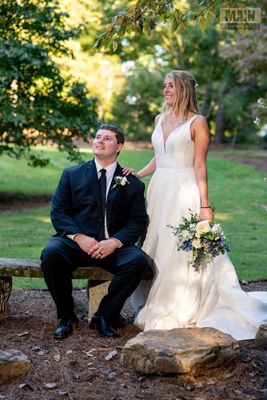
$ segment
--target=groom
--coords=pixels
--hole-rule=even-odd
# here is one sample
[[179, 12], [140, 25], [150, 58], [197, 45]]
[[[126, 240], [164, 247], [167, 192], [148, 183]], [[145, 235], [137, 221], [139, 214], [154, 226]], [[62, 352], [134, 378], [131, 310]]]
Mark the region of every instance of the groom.
[[75, 314], [72, 293], [72, 272], [82, 265], [94, 265], [102, 268], [114, 274], [106, 296], [101, 300], [98, 310], [92, 318], [90, 325], [92, 329], [98, 330], [101, 336], [109, 338], [114, 338], [120, 335], [112, 328], [120, 316], [120, 312], [126, 300], [136, 288], [141, 280], [143, 273], [148, 266], [146, 255], [138, 248], [134, 244], [145, 231], [147, 223], [147, 217], [144, 198], [144, 184], [132, 175], [124, 178], [121, 166], [117, 162], [117, 157], [124, 145], [124, 136], [120, 129], [111, 125], [102, 125], [97, 132], [93, 142], [94, 159], [87, 162], [64, 170], [52, 200], [51, 220], [56, 231], [55, 235], [51, 237], [47, 246], [41, 253], [41, 266], [45, 280], [56, 306], [59, 323], [54, 333], [54, 339], [63, 339], [69, 336], [73, 330], [73, 322], [78, 319]]

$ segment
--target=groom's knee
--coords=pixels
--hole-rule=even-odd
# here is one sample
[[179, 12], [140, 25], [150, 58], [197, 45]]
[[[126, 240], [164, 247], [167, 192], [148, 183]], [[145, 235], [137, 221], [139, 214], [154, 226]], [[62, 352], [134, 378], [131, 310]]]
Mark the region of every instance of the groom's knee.
[[131, 260], [130, 265], [131, 266], [133, 271], [135, 271], [135, 273], [142, 275], [147, 269], [149, 267], [148, 265], [148, 261], [146, 255], [138, 249], [138, 252], [137, 252], [133, 255]]
[[49, 270], [52, 268], [56, 268], [63, 263], [64, 263], [64, 259], [61, 246], [57, 243], [49, 243], [43, 250], [41, 254], [41, 267], [43, 271], [44, 272]]

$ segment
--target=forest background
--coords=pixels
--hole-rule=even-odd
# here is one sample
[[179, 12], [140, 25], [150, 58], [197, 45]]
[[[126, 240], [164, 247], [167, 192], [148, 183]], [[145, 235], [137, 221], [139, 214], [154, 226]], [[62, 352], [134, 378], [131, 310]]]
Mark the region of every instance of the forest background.
[[[223, 225], [232, 247], [231, 256], [241, 278], [257, 280], [266, 278], [266, 187], [263, 173], [249, 166], [237, 165], [224, 159], [240, 160], [255, 159], [261, 162], [261, 169], [266, 170], [266, 138], [259, 136], [266, 128], [267, 47], [266, 43], [267, 33], [264, 1], [248, 4], [261, 10], [261, 23], [258, 29], [228, 29], [220, 25], [220, 10], [224, 5], [223, 1], [149, 0], [128, 1], [92, 0], [2, 0], [0, 7], [0, 199], [0, 206], [12, 199], [30, 198], [30, 209], [9, 209], [4, 205], [1, 212], [0, 247], [2, 257], [37, 258], [52, 231], [49, 219], [49, 206], [38, 208], [40, 198], [49, 200], [63, 168], [87, 157], [89, 153], [79, 152], [80, 148], [90, 137], [101, 122], [113, 123], [123, 128], [128, 139], [133, 141], [136, 149], [148, 145], [154, 125], [154, 118], [160, 112], [162, 99], [162, 85], [164, 74], [173, 69], [186, 69], [193, 73], [198, 84], [197, 93], [201, 112], [207, 117], [212, 137], [212, 148], [218, 150], [210, 152], [209, 171], [211, 197], [217, 208], [216, 217]], [[139, 169], [152, 155], [152, 151], [147, 149], [140, 151], [134, 150], [121, 155], [123, 164]], [[31, 166], [47, 166], [43, 170], [28, 167], [23, 160], [12, 162], [23, 155]], [[232, 1], [224, 4], [229, 7], [246, 6], [248, 2]], [[136, 19], [126, 17], [133, 7]], [[50, 151], [55, 143], [62, 153]], [[237, 151], [250, 147], [241, 154]]]
[[[148, 1], [102, 0], [61, 0], [57, 1], [43, 0], [19, 0], [15, 1], [3, 0], [0, 7], [0, 93], [1, 136], [0, 151], [17, 157], [23, 154], [34, 165], [47, 163], [29, 151], [31, 145], [57, 143], [60, 149], [68, 151], [71, 157], [76, 156], [72, 138], [79, 137], [85, 139], [102, 120], [122, 127], [130, 140], [149, 140], [154, 124], [154, 118], [160, 111], [162, 99], [162, 83], [165, 73], [173, 69], [187, 69], [194, 75], [198, 84], [197, 91], [201, 113], [207, 117], [214, 143], [247, 144], [259, 144], [259, 131], [266, 122], [262, 115], [266, 112], [267, 32], [264, 2], [250, 2], [249, 6], [260, 9], [262, 22], [259, 29], [227, 29], [220, 24], [220, 14], [222, 7], [244, 7], [249, 2], [175, 1], [152, 0]], [[120, 25], [120, 20], [124, 18], [124, 11], [134, 5], [139, 4], [144, 15], [138, 18], [131, 27]], [[113, 31], [103, 47], [95, 45], [104, 33], [110, 30], [111, 22]]]

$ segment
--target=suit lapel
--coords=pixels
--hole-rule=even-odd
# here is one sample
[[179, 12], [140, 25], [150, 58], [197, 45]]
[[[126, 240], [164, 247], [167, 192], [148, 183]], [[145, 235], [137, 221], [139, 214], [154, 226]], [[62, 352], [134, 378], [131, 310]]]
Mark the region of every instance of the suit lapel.
[[111, 182], [111, 183], [107, 198], [106, 212], [107, 218], [107, 226], [109, 227], [110, 220], [111, 216], [112, 209], [112, 205], [117, 195], [121, 189], [123, 188], [118, 185], [117, 186], [114, 178], [116, 177], [114, 176], [122, 176], [123, 174], [123, 172], [121, 167], [118, 163], [117, 166]]
[[98, 205], [100, 210], [101, 210], [101, 202], [99, 188], [97, 172], [96, 167], [94, 160], [92, 160], [87, 163], [86, 172], [87, 170], [87, 178], [88, 184], [91, 189], [93, 195]]

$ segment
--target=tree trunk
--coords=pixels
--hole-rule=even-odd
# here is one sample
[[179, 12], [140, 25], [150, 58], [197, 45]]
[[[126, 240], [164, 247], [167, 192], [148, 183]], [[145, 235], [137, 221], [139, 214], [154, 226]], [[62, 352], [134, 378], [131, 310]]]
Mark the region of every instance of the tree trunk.
[[220, 144], [224, 142], [224, 138], [225, 138], [224, 134], [225, 130], [225, 116], [224, 105], [220, 105], [216, 119], [216, 124], [214, 142], [216, 144]]
[[204, 115], [209, 121], [209, 117], [210, 119], [212, 109], [211, 108], [212, 95], [213, 91], [212, 84], [208, 82], [205, 88], [205, 95], [203, 104], [201, 108], [201, 114]]

